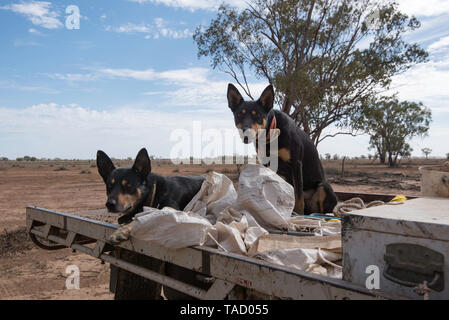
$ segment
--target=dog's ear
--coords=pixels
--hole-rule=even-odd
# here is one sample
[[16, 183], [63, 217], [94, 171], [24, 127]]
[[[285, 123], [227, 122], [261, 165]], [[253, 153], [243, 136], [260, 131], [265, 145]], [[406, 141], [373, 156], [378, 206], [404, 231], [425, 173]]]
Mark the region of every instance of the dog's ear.
[[142, 148], [137, 155], [135, 161], [133, 165], [133, 169], [139, 174], [142, 179], [146, 179], [146, 178], [151, 171], [151, 162], [146, 149]]
[[242, 103], [244, 99], [243, 98], [236, 87], [233, 84], [229, 83], [228, 86], [227, 94], [228, 104], [229, 108], [234, 112], [237, 107]]
[[106, 184], [107, 180], [112, 171], [116, 168], [115, 167], [113, 163], [109, 157], [106, 153], [98, 149], [97, 154], [97, 159], [96, 159], [98, 171]]
[[267, 86], [263, 92], [258, 100], [258, 102], [262, 105], [266, 112], [268, 112], [273, 108], [274, 100], [274, 90], [272, 85], [270, 84], [271, 85]]

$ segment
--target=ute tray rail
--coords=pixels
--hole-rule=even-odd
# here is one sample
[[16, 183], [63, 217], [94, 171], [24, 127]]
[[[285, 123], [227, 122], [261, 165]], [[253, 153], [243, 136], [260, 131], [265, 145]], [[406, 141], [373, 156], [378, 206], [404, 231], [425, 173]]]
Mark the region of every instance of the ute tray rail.
[[[198, 299], [235, 299], [239, 297], [236, 293], [237, 289], [255, 293], [256, 298], [281, 299], [398, 299], [402, 298], [376, 290], [372, 291], [343, 280], [330, 278], [270, 263], [252, 258], [217, 250], [212, 248], [196, 246], [175, 250], [166, 248], [133, 238], [116, 246], [109, 244], [105, 240], [120, 226], [75, 215], [29, 206], [26, 210], [27, 231], [35, 245], [47, 250], [55, 250], [65, 248], [71, 248], [90, 255], [118, 268], [174, 289]], [[137, 254], [142, 255], [180, 266], [200, 273], [212, 283], [208, 290], [202, 289], [131, 262], [114, 254], [115, 249], [125, 249]]]

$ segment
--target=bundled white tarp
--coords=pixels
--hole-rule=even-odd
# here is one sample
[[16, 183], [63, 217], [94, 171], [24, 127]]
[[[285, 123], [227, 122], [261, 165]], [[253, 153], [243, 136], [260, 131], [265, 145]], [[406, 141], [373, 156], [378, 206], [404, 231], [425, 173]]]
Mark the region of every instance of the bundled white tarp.
[[186, 207], [183, 212], [166, 207], [161, 209], [145, 208], [144, 212], [135, 217], [131, 231], [131, 236], [141, 240], [152, 241], [165, 247], [175, 249], [197, 245], [203, 245], [215, 247], [228, 252], [257, 257], [267, 261], [317, 273], [324, 274], [326, 269], [316, 267], [325, 261], [332, 263], [341, 259], [341, 253], [322, 251], [315, 248], [285, 248], [270, 250], [261, 253], [258, 249], [258, 242], [261, 237], [269, 235], [265, 228], [281, 230], [296, 230], [291, 218], [294, 205], [294, 194], [293, 187], [268, 168], [256, 165], [247, 165], [240, 174], [238, 193], [235, 189], [231, 180], [222, 174], [211, 172], [206, 175], [206, 179], [198, 193]]
[[131, 236], [141, 240], [152, 241], [165, 247], [177, 249], [195, 245], [203, 245], [206, 239], [206, 235], [212, 224], [206, 219], [193, 213], [189, 213], [166, 207], [161, 210], [153, 208], [147, 208], [143, 213], [136, 215], [131, 232]]
[[224, 175], [214, 172], [207, 173], [206, 179], [203, 183], [199, 191], [184, 209], [187, 212], [194, 212], [199, 215], [210, 219], [212, 223], [215, 223], [217, 217], [223, 210], [230, 206], [234, 206], [237, 200], [237, 193], [231, 180]]
[[341, 260], [341, 254], [319, 249], [312, 249], [295, 248], [291, 249], [272, 250], [258, 253], [253, 257], [273, 263], [306, 271], [332, 277], [341, 278], [342, 274], [342, 267], [334, 263]]
[[238, 186], [238, 197], [236, 205], [238, 209], [248, 211], [257, 221], [261, 226], [269, 229], [282, 230], [288, 230], [290, 225], [289, 220], [295, 204], [294, 188], [273, 171], [266, 167], [258, 165], [247, 165], [240, 175]]

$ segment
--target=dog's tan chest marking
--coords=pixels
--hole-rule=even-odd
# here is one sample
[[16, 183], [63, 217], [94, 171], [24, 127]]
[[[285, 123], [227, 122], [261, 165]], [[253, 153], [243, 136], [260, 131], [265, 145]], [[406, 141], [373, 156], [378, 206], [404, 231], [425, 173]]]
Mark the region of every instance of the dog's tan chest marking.
[[278, 150], [278, 157], [282, 159], [282, 160], [286, 162], [290, 162], [291, 158], [291, 155], [290, 150], [289, 150], [285, 148], [282, 148]]

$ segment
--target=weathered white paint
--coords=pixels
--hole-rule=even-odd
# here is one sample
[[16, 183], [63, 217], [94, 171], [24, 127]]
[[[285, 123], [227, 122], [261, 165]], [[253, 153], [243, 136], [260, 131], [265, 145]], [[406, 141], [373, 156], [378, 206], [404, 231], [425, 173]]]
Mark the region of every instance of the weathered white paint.
[[439, 198], [420, 198], [407, 201], [400, 205], [389, 205], [369, 208], [343, 215], [342, 243], [343, 251], [343, 279], [356, 284], [364, 285], [368, 276], [365, 269], [370, 265], [377, 265], [380, 269], [380, 291], [416, 299], [423, 299], [414, 292], [412, 288], [400, 285], [386, 279], [383, 275], [386, 265], [384, 257], [387, 245], [394, 243], [403, 243], [420, 245], [439, 252], [444, 255], [444, 272], [445, 284], [443, 292], [430, 292], [430, 299], [449, 299], [449, 199]]

